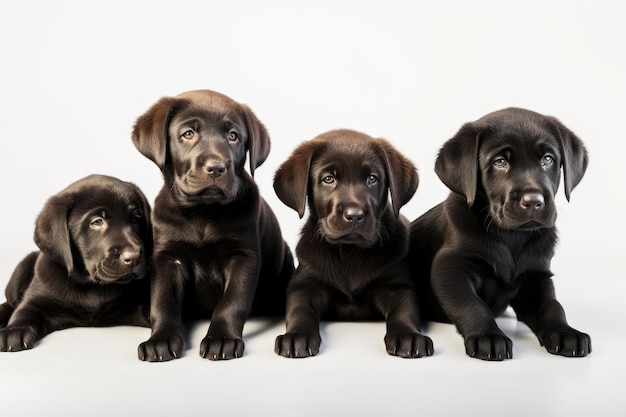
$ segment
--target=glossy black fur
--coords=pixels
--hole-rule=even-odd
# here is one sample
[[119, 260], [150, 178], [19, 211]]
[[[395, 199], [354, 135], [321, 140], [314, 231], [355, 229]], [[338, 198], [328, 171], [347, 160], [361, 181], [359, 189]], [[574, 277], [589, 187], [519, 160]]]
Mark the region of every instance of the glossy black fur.
[[[387, 320], [385, 343], [388, 354], [404, 357], [417, 357], [433, 355], [432, 341], [420, 333], [417, 302], [406, 259], [408, 247], [408, 221], [399, 215], [399, 210], [414, 194], [418, 185], [418, 175], [414, 166], [386, 141], [348, 130], [339, 130], [326, 133], [300, 145], [277, 171], [274, 186], [280, 200], [303, 216], [308, 198], [309, 214], [296, 250], [299, 264], [288, 287], [287, 298], [286, 333], [276, 339], [275, 352], [285, 357], [299, 358], [317, 355], [321, 342], [319, 327], [321, 319], [360, 320]], [[387, 199], [391, 192], [391, 205]]]
[[40, 250], [27, 255], [18, 265], [12, 275], [6, 289], [7, 302], [0, 306], [0, 352], [17, 351], [32, 348], [36, 341], [53, 331], [78, 326], [148, 325], [149, 283], [147, 276], [147, 260], [152, 249], [152, 233], [150, 219], [150, 207], [141, 191], [134, 185], [111, 177], [92, 175], [76, 182], [48, 200], [37, 219], [34, 239]]
[[586, 150], [580, 140], [556, 119], [522, 109], [510, 108], [489, 114], [474, 122], [465, 124], [454, 137], [444, 144], [437, 159], [435, 170], [443, 182], [453, 191], [446, 200], [411, 223], [411, 246], [409, 258], [418, 287], [422, 316], [426, 319], [454, 323], [464, 339], [468, 356], [489, 360], [502, 360], [512, 357], [512, 342], [498, 327], [495, 320], [510, 304], [520, 320], [526, 323], [549, 352], [566, 356], [585, 356], [591, 352], [590, 337], [572, 328], [567, 324], [563, 308], [555, 298], [550, 265], [557, 239], [555, 198], [562, 167], [567, 199], [584, 174], [588, 162]]
[[140, 152], [157, 164], [163, 173], [164, 185], [155, 202], [153, 215], [155, 244], [153, 261], [155, 270], [151, 287], [151, 338], [138, 347], [139, 359], [149, 361], [166, 361], [182, 356], [184, 320], [212, 319], [207, 334], [201, 343], [200, 355], [211, 360], [239, 358], [244, 353], [243, 326], [250, 313], [258, 315], [284, 315], [286, 284], [294, 269], [292, 255], [282, 237], [278, 222], [270, 208], [261, 197], [252, 177], [244, 168], [248, 155], [251, 173], [266, 159], [270, 149], [270, 140], [265, 128], [249, 108], [213, 91], [200, 90], [162, 99], [137, 120], [133, 134], [133, 141]]

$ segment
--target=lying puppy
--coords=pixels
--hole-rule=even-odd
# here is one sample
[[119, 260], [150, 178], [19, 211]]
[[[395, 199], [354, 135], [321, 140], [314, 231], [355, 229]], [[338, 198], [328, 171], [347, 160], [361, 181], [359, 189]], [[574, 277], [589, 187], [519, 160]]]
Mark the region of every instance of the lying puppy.
[[37, 340], [56, 330], [81, 326], [137, 325], [148, 327], [148, 306], [149, 280], [144, 278], [147, 272], [147, 259], [152, 247], [152, 235], [150, 219], [150, 207], [142, 193], [135, 185], [102, 175], [91, 175], [74, 183], [48, 200], [36, 221], [34, 239], [40, 251], [29, 254], [18, 265], [12, 275], [6, 289], [7, 302], [0, 306], [0, 352], [17, 351], [32, 348]]
[[206, 336], [201, 343], [200, 355], [211, 360], [228, 359], [242, 357], [244, 349], [242, 334], [244, 323], [251, 312], [261, 315], [284, 315], [286, 284], [294, 269], [292, 256], [282, 237], [278, 222], [270, 208], [261, 197], [252, 177], [244, 168], [247, 153], [251, 173], [264, 162], [270, 150], [270, 140], [265, 128], [250, 109], [217, 92], [201, 90], [163, 98], [137, 120], [132, 136], [133, 142], [140, 152], [157, 164], [163, 173], [164, 185], [155, 202], [153, 216], [155, 239], [154, 262], [155, 273], [151, 285], [151, 338], [138, 347], [139, 359], [149, 361], [167, 361], [181, 356], [183, 345], [183, 319], [210, 318], [211, 322]]
[[[385, 318], [387, 323], [386, 346], [388, 354], [411, 358], [433, 355], [432, 340], [420, 334], [417, 301], [406, 258], [409, 234], [408, 223], [399, 213], [400, 208], [410, 200], [418, 187], [418, 175], [414, 166], [386, 141], [348, 130], [337, 130], [326, 133], [300, 145], [276, 173], [274, 187], [279, 198], [303, 217], [307, 198], [310, 215], [304, 226], [296, 251], [299, 261], [299, 265], [288, 287], [286, 320], [287, 333], [276, 338], [275, 351], [285, 357], [298, 358], [316, 355], [319, 351], [321, 340], [319, 330], [320, 319], [368, 320]], [[387, 201], [391, 191], [391, 206]]]
[[550, 353], [568, 356], [585, 356], [591, 352], [590, 337], [572, 328], [567, 324], [563, 308], [555, 297], [550, 266], [557, 237], [555, 225], [556, 209], [554, 200], [563, 166], [565, 194], [569, 201], [571, 192], [584, 175], [589, 160], [582, 141], [556, 119], [525, 110], [510, 108], [489, 114], [474, 122], [465, 124], [442, 148], [436, 161], [435, 172], [453, 192], [446, 200], [426, 213], [411, 224], [411, 247], [409, 256], [417, 283], [423, 317], [433, 320], [454, 323], [464, 339], [468, 356], [489, 360], [502, 360], [512, 357], [512, 342], [497, 326], [495, 319], [511, 304], [519, 320], [527, 324]]

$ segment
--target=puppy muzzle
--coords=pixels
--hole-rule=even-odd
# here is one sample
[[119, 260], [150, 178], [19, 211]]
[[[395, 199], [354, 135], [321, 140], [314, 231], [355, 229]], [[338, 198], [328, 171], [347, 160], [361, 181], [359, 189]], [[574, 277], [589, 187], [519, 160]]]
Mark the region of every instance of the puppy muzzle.
[[361, 209], [357, 208], [349, 208], [342, 211], [338, 210], [332, 215], [324, 219], [320, 219], [320, 230], [322, 235], [326, 241], [332, 244], [350, 244], [365, 247], [369, 247], [377, 243], [379, 239], [377, 224], [375, 220]]
[[118, 284], [127, 283], [131, 281], [144, 278], [147, 270], [145, 257], [137, 252], [132, 253], [123, 251], [120, 255], [108, 257], [97, 264], [92, 275], [93, 281], [101, 283], [116, 283]]
[[214, 164], [203, 168], [189, 170], [184, 176], [176, 181], [176, 185], [180, 192], [180, 197], [189, 202], [210, 204], [215, 203], [224, 204], [233, 200], [237, 194], [238, 184], [236, 175], [224, 164]]
[[534, 191], [529, 191], [517, 195], [513, 195], [500, 207], [491, 207], [492, 216], [500, 228], [507, 229], [514, 229], [528, 231], [553, 227], [556, 221], [556, 211], [551, 196], [546, 197], [545, 193]]

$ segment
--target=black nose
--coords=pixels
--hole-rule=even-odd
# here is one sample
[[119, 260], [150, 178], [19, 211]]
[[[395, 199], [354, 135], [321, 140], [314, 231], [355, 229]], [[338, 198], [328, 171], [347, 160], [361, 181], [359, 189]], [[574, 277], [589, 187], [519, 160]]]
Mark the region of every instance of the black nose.
[[543, 209], [545, 202], [543, 195], [539, 193], [526, 193], [522, 195], [522, 196], [520, 201], [521, 205], [524, 210], [535, 210], [535, 211]]
[[210, 161], [205, 164], [205, 169], [207, 173], [211, 176], [215, 178], [219, 177], [227, 171], [227, 167], [225, 162]]
[[141, 256], [140, 252], [132, 250], [124, 250], [120, 255], [120, 260], [124, 266], [131, 268], [137, 265]]
[[345, 221], [354, 225], [360, 224], [363, 223], [365, 216], [363, 210], [359, 209], [346, 209], [343, 213], [343, 217]]

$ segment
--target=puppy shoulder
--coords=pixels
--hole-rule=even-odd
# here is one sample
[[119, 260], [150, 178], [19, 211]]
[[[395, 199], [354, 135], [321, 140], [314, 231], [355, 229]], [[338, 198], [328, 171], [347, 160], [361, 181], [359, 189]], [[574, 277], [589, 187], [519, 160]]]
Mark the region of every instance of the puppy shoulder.
[[30, 285], [34, 277], [35, 269], [35, 265], [40, 254], [40, 251], [34, 251], [29, 254], [18, 263], [12, 274], [5, 291], [6, 297], [9, 304], [15, 308], [23, 297], [25, 292]]
[[393, 212], [390, 205], [385, 211], [380, 223], [380, 242], [381, 249], [398, 252], [404, 252], [404, 250], [408, 248], [410, 232], [410, 222], [402, 215], [396, 217]]
[[[42, 252], [38, 252], [35, 261], [34, 268], [30, 271], [33, 275], [28, 277], [22, 275], [21, 279], [28, 279], [28, 281], [24, 281], [17, 283], [15, 288], [11, 288], [13, 295], [18, 297], [19, 303], [32, 303], [46, 305], [52, 302], [65, 307], [65, 299], [72, 285], [72, 279], [68, 274], [67, 269], [49, 256]], [[34, 254], [28, 256], [32, 258]], [[6, 289], [8, 294], [9, 288]]]

